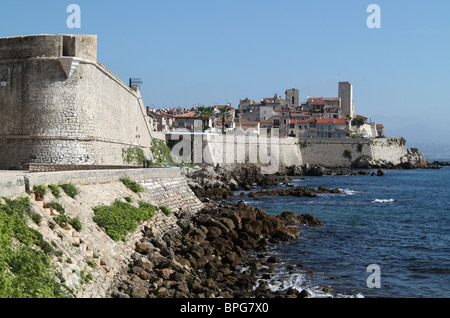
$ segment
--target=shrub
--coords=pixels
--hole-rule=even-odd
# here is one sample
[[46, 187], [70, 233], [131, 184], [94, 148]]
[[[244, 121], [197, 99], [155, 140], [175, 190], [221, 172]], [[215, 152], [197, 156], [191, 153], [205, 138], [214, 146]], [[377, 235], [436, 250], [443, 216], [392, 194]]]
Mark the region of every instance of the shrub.
[[38, 225], [40, 225], [40, 224], [42, 220], [42, 216], [36, 213], [32, 213], [34, 214], [31, 214], [31, 217], [34, 222]]
[[121, 178], [120, 180], [125, 186], [131, 190], [136, 193], [143, 192], [144, 190], [141, 185], [140, 185], [136, 182], [131, 180], [128, 178]]
[[46, 243], [40, 233], [28, 227], [26, 217], [29, 213], [30, 209], [30, 205], [28, 197], [23, 199], [11, 200], [5, 199], [6, 204], [0, 204], [0, 298], [61, 298], [66, 296], [62, 286], [55, 275], [55, 268], [51, 263], [49, 253], [53, 250], [50, 244]]
[[150, 207], [141, 203], [139, 208], [128, 203], [117, 200], [110, 206], [98, 206], [93, 208], [94, 212], [94, 216], [93, 220], [100, 226], [105, 229], [106, 232], [113, 240], [118, 241], [120, 240], [125, 241], [128, 234], [136, 230], [138, 223], [151, 219]]
[[[139, 207], [141, 210], [145, 215], [147, 219], [152, 219], [156, 211], [156, 207], [148, 203], [143, 201], [139, 201]], [[148, 218], [147, 216], [148, 214]]]
[[365, 144], [363, 144], [359, 142], [358, 142], [357, 146], [357, 150], [358, 152], [362, 152], [364, 145]]
[[344, 151], [344, 157], [350, 159], [351, 161], [352, 157], [352, 151], [348, 149]]
[[49, 185], [48, 187], [51, 191], [53, 195], [57, 198], [61, 197], [61, 192], [58, 186], [54, 185]]
[[34, 185], [33, 187], [33, 191], [34, 191], [41, 194], [43, 197], [46, 193], [46, 186], [44, 185]]
[[124, 162], [124, 163], [129, 164], [142, 165], [145, 161], [149, 160], [146, 157], [144, 152], [142, 148], [138, 147], [130, 147], [127, 149], [122, 149], [122, 158]]
[[83, 228], [82, 225], [81, 221], [77, 218], [71, 218], [69, 221], [69, 223], [76, 231], [80, 232], [82, 229]]
[[77, 218], [71, 218], [66, 215], [65, 210], [62, 206], [62, 205], [56, 202], [51, 202], [48, 206], [54, 209], [60, 213], [60, 215], [53, 218], [56, 223], [62, 228], [63, 228], [67, 225], [65, 224], [70, 224], [76, 231], [80, 232], [82, 229], [82, 225], [81, 221]]
[[71, 183], [66, 183], [68, 184], [63, 184], [59, 186], [63, 189], [63, 190], [69, 197], [74, 198], [79, 192], [77, 188]]
[[160, 206], [159, 208], [161, 211], [162, 212], [167, 216], [169, 216], [173, 213], [172, 212], [169, 207], [165, 206]]
[[168, 146], [165, 141], [156, 139], [153, 139], [153, 144], [150, 150], [151, 150], [154, 160], [154, 162], [152, 162], [152, 165], [171, 164], [175, 164], [171, 156], [171, 150]]
[[129, 203], [131, 203], [133, 201], [131, 197], [129, 196], [125, 197], [124, 196], [125, 201]]

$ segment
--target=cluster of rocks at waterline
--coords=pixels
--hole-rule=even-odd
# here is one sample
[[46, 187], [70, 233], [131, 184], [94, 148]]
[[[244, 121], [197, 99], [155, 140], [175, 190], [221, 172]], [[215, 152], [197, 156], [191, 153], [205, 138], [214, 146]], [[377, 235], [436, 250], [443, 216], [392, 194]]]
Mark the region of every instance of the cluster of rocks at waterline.
[[247, 190], [251, 190], [256, 186], [265, 188], [282, 184], [286, 184], [293, 180], [293, 176], [322, 176], [326, 174], [326, 169], [316, 165], [311, 165], [284, 167], [280, 167], [279, 171], [274, 174], [260, 174], [260, 166], [256, 165], [228, 165], [218, 166], [205, 166], [197, 170], [192, 170], [185, 173], [189, 185], [193, 192], [200, 198], [219, 199], [226, 199], [234, 196], [232, 191]]
[[[263, 196], [283, 196], [306, 197], [318, 197], [318, 194], [329, 193], [338, 194], [343, 192], [338, 189], [329, 189], [319, 185], [318, 189], [307, 188], [303, 187], [296, 187], [288, 188], [268, 190], [263, 190], [255, 192], [251, 192], [247, 194], [250, 198], [251, 197], [255, 198]], [[241, 196], [245, 196], [245, 194], [241, 192]]]
[[450, 161], [443, 161], [435, 160], [433, 161], [427, 161], [427, 164], [426, 169], [443, 169], [444, 166], [450, 166]]
[[407, 149], [407, 154], [400, 159], [400, 163], [395, 164], [391, 162], [387, 161], [379, 160], [375, 160], [367, 156], [361, 156], [354, 160], [351, 166], [354, 169], [419, 169], [427, 167], [427, 162], [424, 157], [417, 148]]
[[300, 234], [298, 225], [319, 226], [323, 224], [314, 217], [307, 215], [298, 216], [291, 212], [286, 212], [276, 217], [271, 216], [261, 209], [251, 207], [243, 202], [228, 203], [223, 201], [219, 203], [206, 203], [203, 210], [195, 214], [187, 213], [177, 221], [178, 229], [162, 234], [155, 228], [146, 228], [144, 237], [136, 246], [136, 250], [129, 268], [118, 277], [112, 293], [112, 297], [151, 298], [212, 298], [221, 297], [225, 298], [254, 297], [307, 297], [306, 291], [272, 292], [260, 278], [274, 271], [280, 259], [269, 254], [268, 245], [297, 239]]

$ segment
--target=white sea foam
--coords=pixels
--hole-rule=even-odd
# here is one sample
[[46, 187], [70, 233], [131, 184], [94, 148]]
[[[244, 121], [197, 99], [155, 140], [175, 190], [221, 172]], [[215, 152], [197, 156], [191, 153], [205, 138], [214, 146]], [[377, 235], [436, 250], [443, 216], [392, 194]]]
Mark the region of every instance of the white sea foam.
[[347, 195], [352, 195], [350, 196], [356, 195], [361, 191], [359, 191], [348, 189], [339, 189], [341, 192]]
[[371, 202], [373, 203], [392, 203], [398, 201], [394, 199], [376, 199]]

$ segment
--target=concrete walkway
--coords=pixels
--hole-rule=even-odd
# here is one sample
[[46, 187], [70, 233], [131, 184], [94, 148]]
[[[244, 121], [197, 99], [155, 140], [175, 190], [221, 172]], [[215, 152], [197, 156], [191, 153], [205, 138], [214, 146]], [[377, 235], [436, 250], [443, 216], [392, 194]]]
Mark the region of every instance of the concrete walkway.
[[174, 167], [157, 167], [159, 168], [141, 169], [126, 169], [104, 170], [84, 170], [70, 171], [48, 172], [35, 172], [31, 173], [28, 171], [0, 171], [0, 198], [3, 197], [11, 198], [20, 196], [32, 189], [34, 185], [40, 185], [57, 184], [63, 182], [69, 182], [76, 184], [109, 183], [112, 180], [118, 180], [125, 177], [134, 180], [149, 180], [174, 177], [180, 176], [180, 168]]

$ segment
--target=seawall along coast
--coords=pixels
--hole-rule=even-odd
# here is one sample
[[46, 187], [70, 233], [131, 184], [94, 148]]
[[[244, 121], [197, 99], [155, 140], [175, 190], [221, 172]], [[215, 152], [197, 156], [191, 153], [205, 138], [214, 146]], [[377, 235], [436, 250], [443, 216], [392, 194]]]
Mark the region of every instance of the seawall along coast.
[[[159, 210], [150, 221], [144, 223], [133, 233], [128, 236], [126, 242], [112, 240], [102, 228], [93, 221], [94, 212], [93, 207], [101, 205], [111, 205], [116, 199], [125, 202], [126, 198], [136, 205], [141, 200], [156, 206], [167, 205], [173, 212], [181, 208], [194, 214], [204, 206], [188, 187], [186, 179], [181, 175], [179, 168], [156, 168], [147, 169], [80, 171], [51, 172], [47, 173], [3, 172], [0, 176], [0, 196], [10, 198], [29, 197], [33, 214], [39, 214], [42, 218], [38, 225], [30, 221], [28, 225], [42, 234], [44, 240], [53, 246], [60, 253], [52, 261], [66, 286], [73, 290], [76, 297], [87, 298], [102, 298], [109, 297], [109, 289], [119, 272], [128, 265], [135, 250], [135, 245], [143, 238], [143, 228], [157, 228], [161, 233], [170, 232], [176, 227], [177, 218], [173, 215], [167, 216]], [[36, 200], [34, 192], [25, 192], [37, 185], [57, 185], [71, 182], [79, 192], [74, 198], [68, 196], [61, 190], [62, 196], [57, 199], [48, 188], [43, 198]], [[59, 213], [48, 206], [53, 202], [58, 202], [65, 210], [65, 214], [71, 218], [79, 218], [83, 229], [79, 232], [69, 225], [63, 228], [56, 225], [54, 219]], [[145, 191], [136, 193], [125, 186], [119, 179], [128, 178], [140, 184]], [[85, 280], [87, 276], [91, 278], [89, 282]]]

